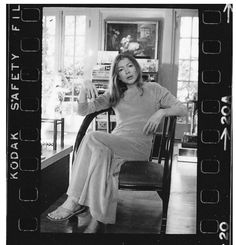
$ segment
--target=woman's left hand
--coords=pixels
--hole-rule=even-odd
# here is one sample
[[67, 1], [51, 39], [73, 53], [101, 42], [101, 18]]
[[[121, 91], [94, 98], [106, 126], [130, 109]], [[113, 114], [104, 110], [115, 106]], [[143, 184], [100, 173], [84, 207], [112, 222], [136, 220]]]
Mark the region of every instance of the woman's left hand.
[[159, 110], [151, 116], [145, 125], [143, 129], [144, 134], [148, 135], [149, 134], [157, 133], [157, 130], [161, 120], [165, 114], [165, 113], [164, 109], [161, 109]]

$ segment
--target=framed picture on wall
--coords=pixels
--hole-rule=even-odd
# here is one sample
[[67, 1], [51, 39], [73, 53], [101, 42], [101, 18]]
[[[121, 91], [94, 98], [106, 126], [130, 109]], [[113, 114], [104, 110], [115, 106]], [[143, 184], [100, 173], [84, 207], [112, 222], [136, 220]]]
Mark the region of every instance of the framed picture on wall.
[[110, 21], [105, 21], [105, 45], [104, 50], [109, 51], [115, 51], [124, 52], [128, 51], [138, 58], [157, 59], [158, 49], [157, 51], [158, 43], [158, 22], [154, 22], [148, 21], [142, 22], [136, 21], [138, 22]]

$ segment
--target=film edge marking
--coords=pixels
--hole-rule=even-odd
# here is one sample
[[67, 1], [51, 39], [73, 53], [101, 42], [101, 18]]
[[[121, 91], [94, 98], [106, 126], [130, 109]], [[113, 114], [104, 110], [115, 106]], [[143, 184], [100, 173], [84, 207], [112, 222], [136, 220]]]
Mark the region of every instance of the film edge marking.
[[9, 141], [10, 149], [9, 156], [10, 154], [10, 164], [9, 169], [10, 179], [13, 180], [18, 180], [19, 160], [19, 154], [18, 150], [19, 150], [18, 146], [19, 142], [19, 131], [18, 131], [14, 133], [10, 133], [10, 137]]

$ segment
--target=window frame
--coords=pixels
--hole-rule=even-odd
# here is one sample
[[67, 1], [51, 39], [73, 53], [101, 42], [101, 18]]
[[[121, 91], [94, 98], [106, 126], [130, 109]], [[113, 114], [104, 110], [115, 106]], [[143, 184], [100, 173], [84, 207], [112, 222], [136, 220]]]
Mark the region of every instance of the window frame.
[[[85, 37], [84, 46], [85, 44], [85, 51], [86, 49], [86, 43], [88, 32], [89, 18], [88, 17], [82, 10], [74, 10], [64, 9], [62, 13], [62, 21], [61, 28], [62, 26], [62, 31], [61, 38], [62, 36], [61, 61], [60, 70], [63, 71], [64, 71], [64, 67], [65, 49], [65, 30], [66, 16], [86, 16], [86, 25], [84, 37]], [[72, 81], [73, 79], [72, 86], [72, 93], [71, 95], [67, 95], [64, 97], [71, 99], [68, 101], [64, 101], [64, 103], [71, 103], [72, 110], [72, 114], [74, 114], [73, 105], [73, 104], [75, 101], [77, 96], [74, 93], [75, 84], [74, 82], [75, 76], [75, 72], [72, 76]], [[74, 51], [73, 60], [73, 67], [75, 64], [75, 53]], [[75, 35], [73, 35], [74, 39], [73, 41], [75, 42]], [[84, 64], [86, 64], [86, 60], [84, 60]], [[75, 50], [75, 45], [74, 48]]]
[[[180, 60], [184, 60], [185, 59], [179, 59], [180, 39], [181, 39], [180, 34], [180, 25], [181, 17], [197, 17], [199, 18], [198, 10], [179, 9], [175, 9], [174, 11], [175, 21], [175, 57], [174, 61], [175, 65], [179, 68], [179, 63]], [[178, 73], [177, 74], [177, 92], [176, 96], [178, 96], [178, 84], [179, 82], [194, 83], [198, 83], [198, 78], [197, 81], [190, 81], [191, 72], [189, 75], [189, 80], [184, 81], [178, 79]], [[188, 59], [185, 60], [193, 61], [198, 61], [198, 68], [199, 66], [199, 54], [198, 57], [197, 59], [191, 59], [191, 57]], [[187, 103], [186, 101], [183, 103]], [[178, 68], [178, 72], [179, 72], [179, 70]], [[199, 41], [199, 36], [198, 39]], [[197, 52], [199, 53], [199, 51]], [[192, 37], [191, 38], [192, 40]]]

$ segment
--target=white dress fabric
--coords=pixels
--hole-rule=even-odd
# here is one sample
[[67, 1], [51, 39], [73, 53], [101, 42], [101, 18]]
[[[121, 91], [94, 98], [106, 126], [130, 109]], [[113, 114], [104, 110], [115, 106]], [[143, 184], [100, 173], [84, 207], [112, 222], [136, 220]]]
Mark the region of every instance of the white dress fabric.
[[[127, 160], [148, 160], [151, 149], [153, 135], [144, 135], [143, 130], [144, 126], [149, 118], [160, 108], [167, 108], [173, 105], [180, 103], [168, 90], [156, 83], [144, 83], [142, 96], [139, 89], [135, 86], [125, 91], [124, 96], [120, 101], [113, 109], [116, 115], [116, 126], [111, 134], [97, 131], [86, 134], [78, 149], [73, 165], [71, 182], [68, 189], [67, 194], [77, 199], [80, 204], [90, 207], [90, 212], [93, 218], [103, 223], [115, 224], [116, 216], [116, 211], [118, 195], [118, 177], [121, 165]], [[93, 102], [79, 103], [79, 114], [86, 115], [110, 107], [109, 98], [109, 93], [105, 93], [94, 100]]]

